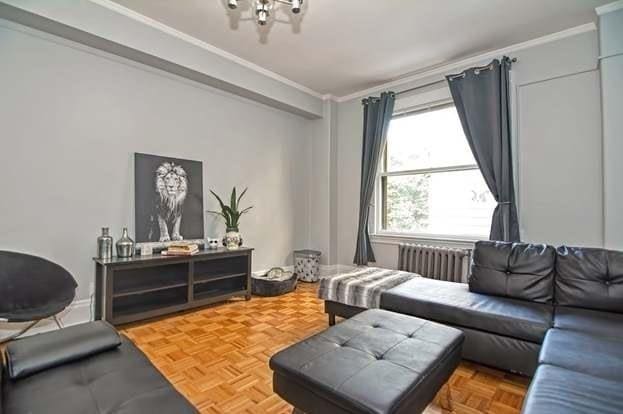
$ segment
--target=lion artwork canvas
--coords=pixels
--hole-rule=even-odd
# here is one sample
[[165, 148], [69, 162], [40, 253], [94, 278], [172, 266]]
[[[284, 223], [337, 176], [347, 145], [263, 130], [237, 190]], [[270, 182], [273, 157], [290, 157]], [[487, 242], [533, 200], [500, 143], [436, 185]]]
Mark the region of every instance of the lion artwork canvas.
[[173, 241], [189, 240], [202, 240], [204, 236], [202, 162], [147, 154], [135, 153], [135, 212], [136, 242], [141, 243], [165, 243]]

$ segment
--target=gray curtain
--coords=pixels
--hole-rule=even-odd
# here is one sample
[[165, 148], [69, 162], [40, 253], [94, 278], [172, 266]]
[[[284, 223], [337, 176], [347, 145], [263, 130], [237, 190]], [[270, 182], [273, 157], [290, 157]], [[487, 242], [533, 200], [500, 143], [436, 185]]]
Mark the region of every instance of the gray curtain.
[[460, 74], [446, 76], [448, 84], [466, 136], [474, 156], [488, 186], [498, 204], [493, 214], [490, 236], [490, 240], [516, 241], [520, 239], [513, 178], [511, 146], [509, 97], [509, 73], [511, 62], [509, 58], [504, 57], [501, 62], [496, 59], [485, 67], [471, 68]]
[[393, 92], [381, 93], [380, 98], [372, 97], [363, 100], [364, 114], [361, 174], [360, 203], [356, 249], [354, 263], [358, 265], [365, 265], [369, 262], [376, 262], [370, 241], [368, 229], [370, 206], [372, 200], [378, 166], [385, 144], [389, 125], [393, 112], [395, 96]]

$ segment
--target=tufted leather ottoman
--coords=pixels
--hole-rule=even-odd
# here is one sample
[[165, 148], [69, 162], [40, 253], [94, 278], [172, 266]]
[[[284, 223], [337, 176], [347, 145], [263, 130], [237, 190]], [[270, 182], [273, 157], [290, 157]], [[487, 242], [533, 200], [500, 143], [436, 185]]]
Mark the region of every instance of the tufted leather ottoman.
[[460, 360], [463, 335], [459, 330], [422, 319], [377, 309], [368, 310], [276, 354], [270, 359], [270, 367], [274, 370], [273, 385], [275, 392], [298, 409], [309, 414], [360, 413], [420, 413], [432, 400], [456, 368]]

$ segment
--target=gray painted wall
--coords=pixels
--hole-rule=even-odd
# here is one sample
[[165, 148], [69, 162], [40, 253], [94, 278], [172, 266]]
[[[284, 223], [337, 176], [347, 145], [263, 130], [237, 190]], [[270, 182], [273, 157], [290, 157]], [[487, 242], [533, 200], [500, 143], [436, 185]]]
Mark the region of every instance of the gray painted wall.
[[623, 174], [623, 164], [620, 159], [623, 149], [623, 141], [622, 137], [623, 123], [623, 9], [619, 9], [610, 13], [600, 16], [600, 29], [602, 92], [604, 145], [605, 225], [605, 244], [608, 248], [623, 250], [623, 196], [621, 181]]
[[196, 80], [220, 89], [313, 119], [321, 117], [323, 102], [314, 92], [302, 87], [294, 87], [292, 82], [251, 69], [248, 63], [240, 64], [240, 59], [233, 61], [207, 46], [184, 40], [178, 36], [147, 25], [142, 17], [135, 19], [92, 1], [60, 0], [5, 0], [0, 3], [0, 17], [100, 49]]
[[[309, 239], [309, 204], [307, 200], [309, 176], [308, 145], [308, 120], [139, 65], [80, 48], [46, 35], [35, 35], [0, 27], [0, 91], [0, 123], [2, 130], [1, 168], [5, 177], [0, 207], [0, 248], [26, 252], [47, 257], [67, 268], [79, 282], [78, 299], [87, 298], [94, 274], [91, 258], [95, 253], [95, 240], [101, 226], [109, 226], [117, 238], [123, 226], [133, 227], [133, 152], [144, 152], [203, 161], [205, 208], [216, 208], [208, 189], [224, 194], [234, 186], [250, 188], [245, 202], [256, 206], [242, 221], [241, 228], [246, 244], [255, 247], [254, 269], [291, 264], [292, 249], [306, 247]], [[223, 224], [207, 217], [206, 236], [223, 234]]]
[[[600, 92], [597, 64], [598, 48], [597, 31], [591, 31], [518, 51], [512, 55], [520, 60], [513, 67], [513, 79], [516, 169], [523, 240], [601, 246], [603, 242], [602, 166]], [[362, 128], [362, 112], [360, 99], [339, 103], [337, 124], [338, 190], [338, 263], [352, 264], [356, 235], [360, 172], [360, 159]], [[379, 265], [393, 267], [397, 262], [397, 240], [377, 240], [374, 245]], [[392, 89], [398, 91], [437, 79], [422, 79], [416, 83], [405, 84]], [[431, 93], [430, 89], [421, 92]], [[430, 245], [436, 242], [427, 240]]]

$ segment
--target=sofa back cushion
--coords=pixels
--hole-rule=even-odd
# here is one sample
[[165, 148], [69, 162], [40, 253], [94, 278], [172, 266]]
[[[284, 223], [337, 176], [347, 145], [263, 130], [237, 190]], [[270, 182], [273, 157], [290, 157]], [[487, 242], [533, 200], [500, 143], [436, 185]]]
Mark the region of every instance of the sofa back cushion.
[[557, 305], [567, 306], [623, 313], [623, 252], [612, 251], [596, 248], [587, 248], [562, 246], [557, 249], [557, 256], [555, 294]]
[[474, 292], [507, 297], [541, 303], [553, 303], [553, 293], [556, 252], [554, 247], [542, 244], [515, 243], [488, 241], [478, 241], [475, 246], [469, 280], [469, 289]]

